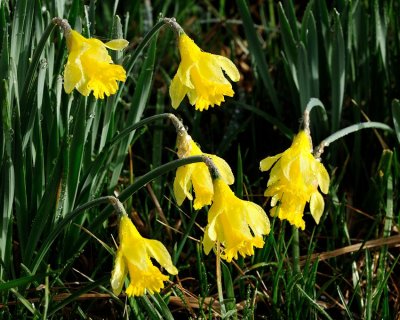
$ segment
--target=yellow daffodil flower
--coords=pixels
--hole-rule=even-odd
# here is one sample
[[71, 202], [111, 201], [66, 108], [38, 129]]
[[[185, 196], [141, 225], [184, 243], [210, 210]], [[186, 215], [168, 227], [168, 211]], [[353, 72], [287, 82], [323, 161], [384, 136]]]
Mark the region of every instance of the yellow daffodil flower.
[[96, 99], [104, 99], [104, 95], [108, 96], [116, 93], [118, 89], [118, 85], [117, 81], [126, 81], [126, 72], [122, 66], [114, 64], [108, 53], [106, 48], [114, 50], [122, 50], [128, 45], [128, 41], [121, 39], [117, 39], [104, 43], [99, 40], [92, 38], [87, 39], [76, 31], [71, 29], [63, 31], [66, 38], [67, 46], [69, 54], [67, 63], [65, 67], [64, 76], [64, 89], [69, 95], [75, 87], [83, 96], [88, 96], [92, 90]]
[[130, 280], [130, 284], [126, 290], [127, 296], [141, 296], [147, 292], [151, 294], [158, 292], [164, 287], [164, 281], [168, 281], [168, 276], [161, 273], [159, 269], [153, 265], [150, 258], [154, 258], [170, 274], [175, 275], [179, 272], [173, 264], [170, 256], [167, 250], [161, 242], [144, 238], [140, 235], [136, 228], [128, 217], [125, 214], [121, 219], [119, 229], [119, 234], [120, 244], [117, 253], [114, 267], [111, 278], [111, 285], [114, 293], [117, 295], [121, 292], [124, 282], [125, 277], [129, 272]]
[[264, 246], [263, 235], [270, 233], [270, 222], [264, 210], [257, 204], [237, 198], [230, 188], [220, 177], [213, 181], [214, 187], [214, 201], [208, 213], [208, 224], [205, 229], [203, 244], [205, 253], [208, 254], [218, 240], [223, 248], [221, 257], [230, 263], [233, 258], [238, 260], [238, 253], [244, 257], [248, 255], [250, 256], [254, 254], [254, 247], [261, 248]]
[[323, 193], [327, 194], [329, 187], [330, 180], [328, 172], [323, 165], [312, 154], [312, 146], [311, 139], [305, 131], [300, 131], [294, 139], [290, 148], [284, 152], [275, 156], [265, 158], [260, 163], [261, 172], [271, 170], [270, 176], [264, 196], [272, 197], [271, 202], [272, 209], [270, 211], [272, 216], [278, 215], [281, 220], [285, 219], [298, 228], [305, 229], [305, 223], [303, 217], [304, 207], [308, 201], [310, 204], [310, 210], [313, 217], [318, 225], [324, 209], [324, 201], [322, 196], [318, 190], [318, 185]]
[[176, 74], [172, 80], [169, 90], [173, 108], [177, 109], [186, 94], [191, 104], [194, 105], [196, 110], [207, 110], [209, 106], [220, 105], [224, 100], [224, 96], [233, 96], [234, 92], [230, 83], [226, 78], [222, 70], [228, 75], [231, 80], [235, 82], [241, 78], [238, 70], [231, 60], [225, 57], [204, 52], [183, 32], [179, 37], [179, 47], [181, 58], [181, 62]]
[[[182, 204], [185, 198], [193, 200], [191, 190], [192, 184], [196, 196], [193, 205], [194, 209], [198, 210], [206, 205], [210, 205], [213, 199], [214, 191], [212, 180], [209, 170], [206, 164], [202, 162], [200, 162], [178, 167], [173, 187], [178, 206]], [[231, 184], [234, 182], [234, 176], [229, 166], [225, 160], [215, 155], [203, 153], [197, 145], [187, 133], [178, 136], [178, 157], [181, 158], [198, 155], [204, 155], [208, 157], [213, 161], [226, 183]]]

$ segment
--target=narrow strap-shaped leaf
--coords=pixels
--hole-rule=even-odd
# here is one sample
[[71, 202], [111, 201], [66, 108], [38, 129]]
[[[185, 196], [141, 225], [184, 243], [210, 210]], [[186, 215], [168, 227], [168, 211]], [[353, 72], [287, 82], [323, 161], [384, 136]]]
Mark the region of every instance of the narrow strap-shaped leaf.
[[394, 99], [392, 103], [392, 114], [394, 126], [395, 131], [398, 142], [400, 143], [400, 101], [396, 99]]
[[252, 54], [256, 64], [257, 69], [267, 90], [270, 97], [273, 105], [278, 115], [282, 113], [281, 107], [272, 80], [268, 71], [269, 69], [268, 65], [266, 61], [265, 56], [255, 30], [253, 21], [250, 14], [249, 8], [245, 0], [237, 0], [238, 9], [243, 20], [243, 24], [246, 36], [248, 40], [249, 46], [249, 50]]
[[26, 101], [26, 97], [29, 97], [31, 94], [32, 87], [36, 77], [36, 72], [38, 68], [40, 60], [41, 55], [48, 39], [52, 33], [55, 28], [56, 27], [54, 23], [50, 22], [50, 24], [46, 28], [35, 50], [28, 69], [22, 91], [21, 90], [20, 101], [24, 101], [21, 105], [21, 110], [25, 110], [26, 105], [28, 105], [30, 101]]
[[333, 17], [334, 25], [333, 23], [332, 40], [331, 72], [332, 80], [331, 78], [332, 90], [332, 108], [331, 112], [332, 118], [332, 125], [331, 129], [333, 133], [339, 128], [341, 119], [343, 99], [344, 95], [345, 79], [346, 74], [345, 69], [345, 58], [346, 60], [344, 41], [342, 28], [341, 24], [340, 15], [336, 10], [334, 10]]
[[38, 281], [49, 275], [56, 273], [54, 272], [49, 272], [51, 273], [40, 274], [36, 274], [18, 278], [16, 279], [5, 282], [0, 282], [0, 292], [7, 291], [12, 288], [16, 288], [22, 286], [24, 286], [34, 281]]

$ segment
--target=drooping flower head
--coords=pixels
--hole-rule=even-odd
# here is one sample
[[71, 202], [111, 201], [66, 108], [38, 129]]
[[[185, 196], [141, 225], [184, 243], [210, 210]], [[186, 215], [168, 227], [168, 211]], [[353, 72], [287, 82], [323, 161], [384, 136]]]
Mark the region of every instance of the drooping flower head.
[[220, 105], [224, 100], [224, 96], [233, 96], [234, 92], [230, 83], [226, 78], [223, 71], [228, 75], [231, 80], [235, 82], [241, 78], [238, 70], [231, 60], [223, 56], [203, 52], [185, 33], [181, 33], [179, 37], [179, 48], [181, 57], [181, 61], [178, 70], [171, 83], [169, 91], [172, 101], [172, 105], [175, 109], [179, 106], [185, 95], [187, 95], [191, 104], [194, 105], [196, 110], [207, 110], [209, 106]]
[[244, 257], [254, 255], [254, 247], [261, 249], [264, 245], [263, 235], [270, 233], [270, 222], [264, 210], [257, 204], [237, 198], [230, 188], [220, 177], [213, 180], [214, 188], [214, 198], [213, 203], [208, 213], [208, 224], [205, 229], [203, 244], [205, 253], [208, 254], [215, 245], [218, 240], [222, 247], [221, 257], [230, 263], [232, 259], [238, 259], [238, 253]]
[[53, 21], [62, 27], [66, 40], [68, 52], [68, 58], [64, 72], [64, 89], [69, 95], [75, 87], [83, 96], [88, 96], [92, 91], [96, 99], [104, 99], [104, 95], [108, 96], [116, 93], [118, 89], [118, 85], [117, 81], [126, 81], [126, 72], [122, 66], [114, 64], [106, 49], [118, 50], [122, 50], [128, 45], [128, 41], [121, 39], [117, 39], [104, 43], [97, 39], [93, 38], [86, 38], [76, 31], [71, 29], [66, 19], [54, 18]]
[[270, 176], [264, 196], [272, 197], [270, 214], [273, 216], [277, 215], [281, 220], [286, 219], [293, 225], [304, 230], [305, 228], [305, 222], [303, 219], [303, 214], [306, 203], [310, 202], [310, 210], [313, 217], [317, 224], [318, 224], [324, 210], [324, 201], [322, 196], [318, 190], [318, 186], [325, 195], [328, 192], [330, 180], [328, 172], [323, 165], [312, 154], [312, 145], [310, 136], [304, 131], [300, 131], [294, 139], [291, 146], [284, 152], [277, 155], [265, 158], [260, 163], [261, 172], [271, 170]]
[[120, 221], [119, 234], [120, 244], [118, 248], [114, 267], [111, 278], [111, 285], [114, 293], [118, 295], [121, 291], [123, 286], [125, 277], [129, 273], [130, 279], [130, 283], [126, 291], [127, 296], [141, 296], [147, 292], [151, 294], [158, 292], [164, 287], [164, 281], [168, 281], [168, 276], [163, 274], [152, 262], [150, 258], [154, 258], [169, 274], [175, 275], [179, 272], [173, 264], [170, 256], [167, 250], [161, 242], [144, 238], [140, 235], [136, 228], [127, 216], [123, 215]]
[[[195, 196], [193, 207], [197, 210], [201, 209], [203, 206], [211, 204], [214, 194], [214, 189], [211, 176], [208, 168], [206, 164], [202, 162], [181, 166], [177, 169], [173, 187], [178, 206], [182, 204], [185, 198], [193, 200], [191, 190], [193, 185]], [[184, 158], [197, 155], [204, 155], [210, 158], [215, 164], [226, 183], [231, 184], [234, 182], [234, 176], [228, 164], [221, 158], [215, 155], [203, 153], [197, 144], [192, 139], [190, 135], [184, 132], [179, 134], [177, 143], [178, 149], [177, 153], [179, 158]]]

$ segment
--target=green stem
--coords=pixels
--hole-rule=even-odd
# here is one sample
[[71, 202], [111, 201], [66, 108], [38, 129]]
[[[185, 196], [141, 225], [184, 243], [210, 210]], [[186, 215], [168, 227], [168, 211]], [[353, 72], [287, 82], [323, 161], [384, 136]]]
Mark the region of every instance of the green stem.
[[299, 232], [297, 227], [293, 226], [292, 229], [293, 234], [292, 241], [292, 249], [293, 261], [293, 265], [295, 273], [300, 273], [300, 267], [299, 260], [300, 256], [299, 239]]
[[327, 121], [327, 117], [325, 108], [321, 101], [319, 99], [315, 98], [311, 98], [309, 102], [308, 102], [303, 114], [303, 121], [304, 129], [311, 137], [310, 132], [310, 114], [313, 108], [317, 106], [320, 107], [323, 112], [324, 121]]
[[328, 146], [333, 142], [351, 133], [357, 132], [358, 131], [362, 129], [371, 128], [386, 130], [386, 131], [393, 132], [393, 129], [387, 125], [379, 122], [365, 122], [363, 123], [355, 124], [340, 130], [331, 135], [325, 139], [315, 148], [314, 153], [315, 158], [320, 158], [320, 157], [324, 151], [324, 148]]
[[221, 242], [217, 241], [216, 264], [216, 278], [217, 283], [218, 297], [220, 302], [221, 312], [221, 317], [224, 318], [226, 311], [224, 303], [223, 293], [222, 282], [221, 266], [220, 251], [220, 243]]
[[214, 180], [220, 177], [220, 175], [219, 171], [217, 167], [211, 158], [204, 156], [204, 162], [207, 166], [209, 170], [211, 176], [213, 180]]
[[174, 114], [170, 113], [163, 113], [148, 117], [132, 125], [127, 127], [118, 134], [107, 143], [104, 147], [106, 149], [110, 147], [121, 140], [122, 139], [127, 136], [133, 131], [151, 122], [158, 121], [156, 120], [163, 119], [171, 119], [171, 120], [176, 128], [175, 122], [174, 124], [175, 119], [178, 119]]

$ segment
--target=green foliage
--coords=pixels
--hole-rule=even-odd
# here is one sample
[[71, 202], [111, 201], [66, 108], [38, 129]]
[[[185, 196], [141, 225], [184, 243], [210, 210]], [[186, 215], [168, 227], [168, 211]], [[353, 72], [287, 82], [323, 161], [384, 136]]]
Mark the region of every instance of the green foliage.
[[[400, 2], [374, 0], [310, 1], [305, 5], [292, 1], [256, 3], [239, 0], [233, 5], [224, 1], [39, 1], [0, 1], [0, 93], [1, 115], [0, 140], [0, 319], [132, 318], [136, 319], [213, 318], [239, 319], [266, 318], [276, 319], [397, 318], [400, 312], [395, 291], [398, 287], [399, 255], [393, 246], [398, 244], [399, 209], [400, 77], [398, 70], [400, 51]], [[234, 190], [239, 197], [259, 203], [268, 212], [269, 204], [262, 195], [266, 186], [267, 176], [258, 172], [261, 158], [282, 152], [288, 147], [308, 104], [324, 106], [327, 113], [311, 112], [311, 131], [315, 146], [329, 135], [352, 125], [361, 128], [360, 122], [377, 120], [394, 131], [364, 130], [335, 141], [321, 156], [331, 176], [330, 192], [325, 198], [325, 212], [317, 226], [306, 209], [306, 231], [296, 234], [286, 222], [271, 217], [271, 232], [265, 239], [265, 246], [250, 257], [221, 265], [223, 301], [219, 301], [214, 253], [204, 254], [200, 243], [207, 220], [206, 209], [195, 213], [188, 200], [178, 209], [172, 191], [173, 171], [181, 165], [202, 161], [199, 157], [177, 160], [173, 152], [176, 136], [165, 112], [172, 112], [181, 117], [189, 132], [205, 152], [222, 155], [234, 170], [236, 178]], [[113, 248], [117, 234], [117, 217], [110, 203], [110, 195], [117, 195], [141, 233], [166, 245], [179, 272], [160, 294], [128, 299], [111, 293], [109, 281], [114, 258], [101, 244]], [[171, 108], [167, 91], [179, 63], [175, 34], [160, 17], [174, 17], [203, 50], [232, 58], [242, 74], [241, 82], [234, 84], [235, 95], [220, 106], [199, 114], [186, 99], [176, 111]], [[125, 51], [113, 53], [113, 61], [124, 66], [128, 76], [116, 94], [104, 100], [81, 96], [76, 90], [68, 96], [63, 90], [63, 72], [67, 56], [65, 38], [51, 20], [56, 16], [67, 18], [72, 27], [86, 35], [106, 40], [123, 37], [131, 43]]]

